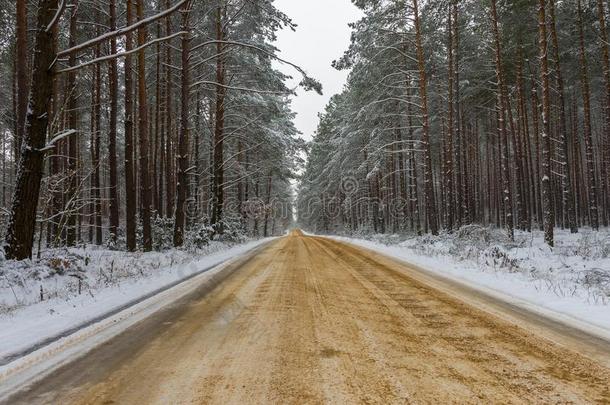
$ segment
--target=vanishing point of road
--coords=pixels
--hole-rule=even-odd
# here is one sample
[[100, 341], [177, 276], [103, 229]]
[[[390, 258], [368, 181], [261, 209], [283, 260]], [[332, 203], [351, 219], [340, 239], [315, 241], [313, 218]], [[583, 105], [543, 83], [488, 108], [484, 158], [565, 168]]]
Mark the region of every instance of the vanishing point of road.
[[605, 341], [518, 308], [378, 254], [326, 238], [311, 237], [294, 230], [289, 236], [276, 240], [234, 264], [235, 269], [228, 278], [211, 290], [202, 288], [149, 317], [10, 399], [10, 404], [265, 404], [368, 403], [372, 404], [447, 403], [610, 403], [610, 345]]

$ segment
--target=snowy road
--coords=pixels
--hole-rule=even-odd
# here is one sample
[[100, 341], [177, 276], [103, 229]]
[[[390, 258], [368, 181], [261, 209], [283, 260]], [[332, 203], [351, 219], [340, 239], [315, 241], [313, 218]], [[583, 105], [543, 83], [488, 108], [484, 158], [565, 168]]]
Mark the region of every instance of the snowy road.
[[328, 239], [305, 236], [296, 231], [288, 237], [280, 239], [246, 261], [236, 262], [236, 271], [211, 293], [204, 287], [141, 322], [81, 358], [61, 368], [44, 380], [7, 401], [12, 404], [59, 403], [95, 404], [264, 403], [540, 403], [610, 403], [610, 343], [495, 300], [484, 295], [368, 251]]

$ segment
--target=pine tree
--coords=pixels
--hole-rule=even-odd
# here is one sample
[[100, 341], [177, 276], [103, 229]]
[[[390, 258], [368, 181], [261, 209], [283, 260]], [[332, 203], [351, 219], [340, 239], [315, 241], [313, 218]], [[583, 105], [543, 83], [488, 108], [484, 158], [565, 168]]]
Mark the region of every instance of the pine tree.
[[599, 230], [599, 219], [597, 199], [597, 188], [595, 174], [595, 168], [591, 122], [590, 89], [589, 85], [588, 68], [585, 46], [583, 21], [581, 0], [577, 0], [577, 21], [579, 34], [580, 56], [581, 82], [582, 93], [584, 113], [584, 134], [586, 178], [588, 193], [588, 203], [589, 219], [592, 229]]
[[189, 138], [190, 92], [190, 67], [189, 63], [190, 53], [190, 27], [189, 23], [191, 3], [187, 2], [182, 11], [182, 31], [186, 33], [182, 35], [182, 47], [181, 54], [182, 64], [181, 85], [182, 89], [181, 98], [181, 125], [178, 142], [177, 196], [174, 232], [174, 244], [176, 247], [181, 246], [184, 242], [185, 215], [188, 181], [188, 163], [187, 159]]
[[497, 84], [497, 98], [499, 129], [499, 133], [501, 142], [502, 156], [502, 174], [503, 198], [505, 216], [505, 225], [510, 239], [514, 241], [513, 200], [512, 202], [511, 179], [509, 165], [508, 136], [508, 131], [506, 127], [506, 111], [507, 111], [504, 80], [502, 54], [500, 35], [498, 25], [498, 20], [496, 4], [496, 0], [491, 0], [491, 17], [494, 42], [495, 57]]
[[[149, 140], [148, 101], [146, 79], [146, 54], [144, 48], [138, 52], [138, 136], [139, 154], [140, 208], [140, 219], [142, 223], [143, 235], [143, 248], [145, 252], [152, 250], [151, 215], [151, 211], [152, 199], [149, 172]], [[141, 26], [138, 30], [137, 40], [139, 48], [147, 43], [147, 30], [145, 26]], [[139, 22], [144, 20], [144, 0], [136, 0], [137, 17]]]
[[542, 176], [541, 182], [542, 186], [542, 200], [544, 216], [544, 223], [545, 241], [550, 247], [554, 246], [554, 210], [552, 202], [551, 175], [551, 156], [550, 125], [550, 92], [549, 77], [547, 53], [548, 53], [547, 34], [547, 24], [546, 17], [545, 0], [540, 0], [538, 9], [540, 61], [540, 68], [543, 98], [542, 99]]
[[32, 82], [37, 84], [32, 89], [29, 103], [30, 107], [26, 115], [25, 128], [17, 177], [10, 218], [6, 238], [6, 245], [5, 252], [8, 259], [25, 259], [31, 256], [34, 237], [37, 208], [43, 171], [44, 151], [48, 121], [48, 106], [52, 97], [53, 85], [53, 72], [49, 67], [53, 65], [56, 57], [56, 46], [53, 36], [52, 23], [58, 11], [58, 0], [40, 0], [38, 7], [35, 48], [33, 64]]

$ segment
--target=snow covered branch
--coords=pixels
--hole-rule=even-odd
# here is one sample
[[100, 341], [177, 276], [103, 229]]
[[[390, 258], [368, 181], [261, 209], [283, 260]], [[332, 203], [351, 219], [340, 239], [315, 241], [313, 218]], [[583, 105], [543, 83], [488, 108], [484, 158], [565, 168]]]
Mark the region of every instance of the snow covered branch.
[[92, 47], [98, 44], [98, 43], [106, 41], [119, 36], [122, 36], [131, 32], [135, 31], [172, 14], [178, 10], [190, 0], [180, 0], [178, 3], [166, 10], [150, 17], [137, 22], [127, 27], [124, 27], [116, 30], [99, 36], [83, 43], [59, 52], [57, 56], [60, 58], [65, 57]]
[[180, 31], [171, 35], [153, 40], [143, 45], [128, 51], [121, 52], [116, 54], [109, 55], [94, 59], [85, 63], [57, 71], [58, 74], [72, 72], [98, 63], [105, 62], [110, 60], [127, 56], [131, 54], [136, 53], [152, 45], [170, 40], [174, 38], [189, 33], [184, 31]]

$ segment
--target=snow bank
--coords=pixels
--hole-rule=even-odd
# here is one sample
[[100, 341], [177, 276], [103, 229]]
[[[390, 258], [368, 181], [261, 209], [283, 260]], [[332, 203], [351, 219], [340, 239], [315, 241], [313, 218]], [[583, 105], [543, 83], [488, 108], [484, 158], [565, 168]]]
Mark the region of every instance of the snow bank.
[[361, 239], [338, 237], [333, 238], [364, 247], [413, 264], [433, 272], [477, 288], [505, 300], [590, 331], [602, 332], [606, 336], [610, 336], [610, 245], [610, 229], [599, 232], [583, 230], [578, 234], [571, 234], [567, 231], [556, 231], [556, 248], [549, 248], [544, 242], [543, 233], [536, 231], [532, 233], [517, 232], [514, 243], [509, 241], [502, 230], [469, 226], [453, 234], [444, 234], [437, 236], [406, 237], [397, 235], [376, 235]]
[[44, 253], [41, 259], [32, 261], [0, 263], [0, 353], [0, 364], [6, 363], [17, 354], [50, 338], [61, 334], [148, 295], [244, 253], [270, 240], [269, 238], [237, 245], [218, 242], [212, 242], [204, 249], [193, 251], [172, 250], [164, 252], [138, 253], [129, 253], [90, 247], [76, 249], [50, 250]]

